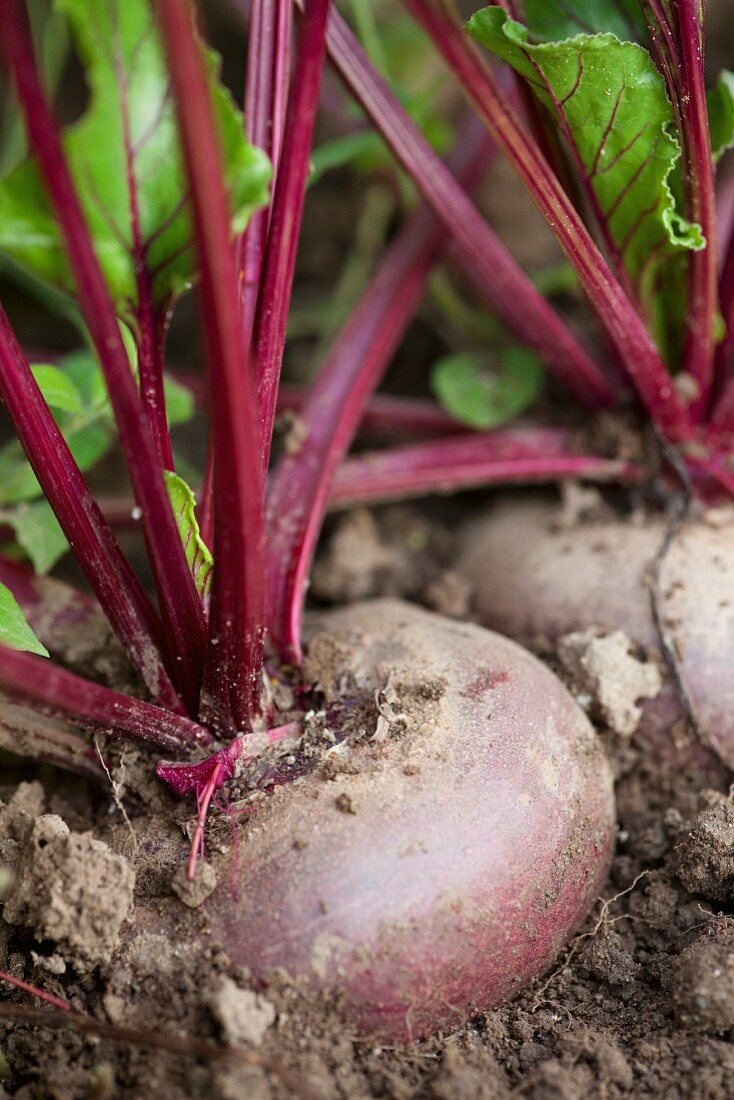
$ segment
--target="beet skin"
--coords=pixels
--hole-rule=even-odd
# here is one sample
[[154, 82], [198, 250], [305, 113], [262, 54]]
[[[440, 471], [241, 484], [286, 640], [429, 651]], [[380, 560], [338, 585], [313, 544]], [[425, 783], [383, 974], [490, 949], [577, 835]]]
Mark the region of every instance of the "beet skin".
[[[352, 1025], [393, 1040], [423, 1035], [466, 1019], [472, 1010], [499, 1004], [543, 971], [579, 926], [604, 882], [612, 843], [613, 807], [610, 771], [590, 724], [553, 673], [515, 644], [474, 625], [456, 623], [396, 601], [375, 601], [321, 616], [312, 626], [306, 672], [317, 678], [332, 714], [338, 698], [354, 700], [346, 712], [355, 724], [348, 744], [337, 744], [305, 778], [277, 789], [247, 824], [238, 849], [236, 901], [226, 879], [206, 904], [213, 934], [234, 959], [264, 982], [275, 967], [316, 991], [338, 996]], [[383, 715], [377, 722], [375, 692]]]
[[[481, 621], [529, 646], [552, 643], [565, 634], [594, 627], [605, 633], [623, 630], [636, 645], [659, 652], [658, 637], [653, 623], [649, 586], [650, 571], [665, 534], [664, 521], [658, 517], [635, 523], [609, 518], [580, 523], [570, 529], [556, 529], [557, 508], [548, 498], [509, 498], [468, 529], [462, 539], [463, 554], [456, 568], [471, 580]], [[662, 570], [660, 588], [663, 625], [678, 660], [679, 670], [702, 733], [728, 767], [734, 765], [734, 519], [722, 512], [710, 514], [709, 522], [692, 519], [673, 543]], [[671, 726], [683, 716], [677, 697], [670, 683], [659, 697], [644, 705], [641, 733], [664, 751], [671, 738]]]

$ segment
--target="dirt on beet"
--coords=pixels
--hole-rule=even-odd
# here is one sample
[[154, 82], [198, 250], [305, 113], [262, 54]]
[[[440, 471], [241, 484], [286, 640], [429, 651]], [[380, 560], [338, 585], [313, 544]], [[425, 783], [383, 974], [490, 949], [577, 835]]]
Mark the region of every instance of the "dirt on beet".
[[[690, 734], [678, 730], [664, 753], [635, 733], [636, 701], [656, 692], [660, 672], [632, 653], [625, 637], [590, 632], [565, 640], [550, 659], [594, 718], [617, 776], [618, 844], [608, 883], [587, 923], [547, 974], [506, 1007], [477, 1015], [458, 1031], [406, 1046], [387, 1046], [356, 1034], [340, 1016], [339, 1007], [296, 988], [284, 973], [261, 989], [213, 943], [204, 952], [190, 948], [190, 935], [207, 928], [207, 897], [223, 869], [231, 868], [264, 793], [232, 792], [228, 811], [213, 814], [207, 832], [208, 861], [190, 884], [183, 874], [195, 822], [192, 805], [174, 800], [152, 777], [152, 763], [143, 750], [118, 750], [105, 788], [43, 769], [3, 769], [0, 785], [0, 863], [3, 868], [4, 912], [0, 924], [0, 968], [68, 1002], [85, 1024], [49, 1006], [40, 1006], [54, 1024], [0, 1019], [0, 1095], [35, 1100], [78, 1098], [272, 1100], [281, 1098], [475, 1100], [651, 1097], [712, 1100], [734, 1096], [734, 829], [731, 776], [713, 756], [699, 753], [700, 767], [690, 768]], [[394, 508], [342, 517], [335, 523], [315, 574], [316, 596], [324, 603], [385, 594], [406, 596], [461, 618], [471, 617], [471, 591], [451, 572], [452, 532], [423, 509]], [[136, 927], [136, 913], [167, 913], [166, 935]], [[310, 716], [308, 752], [317, 753], [326, 736], [323, 714]], [[2, 1007], [39, 1007], [28, 995], [3, 986]], [[384, 721], [379, 699], [356, 725]]]

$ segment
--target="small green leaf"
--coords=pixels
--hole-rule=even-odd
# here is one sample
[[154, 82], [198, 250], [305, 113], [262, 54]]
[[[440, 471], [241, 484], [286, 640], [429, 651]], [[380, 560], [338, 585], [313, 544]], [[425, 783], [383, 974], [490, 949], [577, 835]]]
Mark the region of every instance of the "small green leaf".
[[30, 368], [46, 402], [52, 409], [75, 414], [81, 413], [84, 407], [82, 397], [77, 387], [68, 374], [58, 367], [47, 365], [37, 365]]
[[313, 186], [329, 171], [360, 162], [366, 157], [380, 156], [384, 148], [377, 134], [372, 131], [359, 131], [325, 141], [313, 149], [311, 160], [311, 170], [308, 181], [309, 187]]
[[611, 34], [581, 35], [562, 41], [531, 44], [526, 27], [509, 19], [505, 9], [490, 6], [474, 14], [468, 25], [469, 33], [523, 76], [542, 105], [547, 109], [572, 149], [619, 254], [648, 313], [652, 313], [660, 273], [671, 258], [687, 250], [699, 250], [706, 246], [700, 227], [687, 221], [678, 211], [669, 178], [680, 162], [680, 147], [674, 133], [674, 117], [663, 79], [646, 50], [633, 43], [623, 42]]
[[23, 612], [10, 590], [4, 585], [0, 584], [0, 643], [14, 649], [30, 652], [45, 657], [49, 657], [49, 653], [41, 643], [27, 622]]
[[434, 365], [431, 378], [431, 388], [443, 408], [457, 419], [471, 427], [481, 430], [493, 428], [512, 420], [526, 410], [538, 396], [543, 380], [543, 369], [537, 357], [527, 350], [515, 347], [500, 353], [498, 369], [487, 370], [485, 358], [479, 354], [462, 353], [445, 356]]
[[[168, 68], [150, 0], [55, 0], [55, 9], [67, 19], [90, 86], [89, 106], [81, 119], [64, 131], [64, 146], [98, 256], [119, 313], [128, 316], [137, 306], [136, 261], [145, 260], [152, 275], [154, 299], [158, 304], [188, 287], [195, 277], [189, 203]], [[0, 185], [0, 248], [37, 276], [73, 295], [74, 285], [58, 226], [51, 210], [34, 161], [28, 161], [10, 173]], [[270, 167], [263, 154], [246, 143], [243, 119], [231, 96], [218, 79], [219, 59], [212, 51], [205, 51], [215, 115], [219, 126], [235, 231], [244, 227], [252, 210], [266, 201]], [[132, 161], [132, 177], [139, 214], [140, 240], [136, 245], [131, 222], [131, 197], [126, 169], [126, 149]], [[131, 123], [128, 142], [123, 123], [125, 107]]]
[[196, 402], [190, 389], [167, 374], [164, 378], [164, 387], [167, 418], [170, 426], [180, 425], [191, 420], [196, 410]]
[[213, 558], [211, 552], [202, 539], [196, 515], [196, 500], [193, 492], [187, 483], [178, 475], [166, 470], [165, 478], [169, 496], [175, 516], [188, 563], [197, 589], [201, 596], [205, 597], [208, 593], [213, 565]]
[[646, 28], [639, 0], [525, 0], [524, 7], [527, 25], [533, 39], [540, 41], [557, 41], [581, 34], [589, 35], [607, 32], [614, 34], [622, 41], [640, 41], [644, 39]]
[[712, 151], [714, 161], [718, 160], [725, 151], [734, 147], [734, 73], [728, 70], [724, 70], [720, 73], [717, 83], [708, 93], [708, 110]]
[[13, 509], [0, 510], [0, 522], [11, 527], [15, 534], [17, 541], [25, 556], [29, 558], [36, 574], [46, 574], [69, 549], [67, 540], [49, 504], [44, 499], [30, 503], [23, 503]]
[[[88, 470], [108, 452], [115, 438], [106, 389], [98, 363], [89, 352], [80, 351], [64, 357], [55, 367], [43, 365], [33, 368], [33, 372], [78, 465], [82, 471]], [[42, 497], [42, 491], [18, 441], [14, 439], [0, 446], [0, 508]]]

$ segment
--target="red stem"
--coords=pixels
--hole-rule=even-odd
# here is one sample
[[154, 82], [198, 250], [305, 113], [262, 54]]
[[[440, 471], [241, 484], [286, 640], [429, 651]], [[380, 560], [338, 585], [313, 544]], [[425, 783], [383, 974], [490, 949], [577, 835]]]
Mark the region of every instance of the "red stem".
[[265, 259], [262, 274], [254, 343], [263, 471], [268, 465], [279, 380], [302, 215], [319, 91], [325, 53], [325, 31], [329, 0], [306, 0], [305, 14], [299, 38], [294, 76], [292, 82], [279, 168], [275, 187]]
[[495, 78], [453, 18], [437, 8], [432, 0], [405, 0], [406, 6], [432, 39], [464, 90], [483, 118], [494, 139], [513, 165], [577, 273], [626, 370], [651, 418], [672, 442], [691, 438], [692, 427], [686, 410], [674, 388], [670, 377], [640, 318], [618, 284], [583, 222], [537, 147], [508, 105]]
[[136, 499], [141, 507], [147, 547], [160, 606], [172, 676], [189, 710], [195, 706], [202, 672], [205, 637], [202, 607], [186, 559], [147, 421], [141, 414], [141, 404], [115, 313], [70, 173], [58, 131], [42, 87], [26, 13], [19, 0], [6, 0], [0, 25], [0, 39], [14, 77], [30, 140], [57, 215], [76, 283], [79, 304], [104, 373]]
[[63, 1011], [71, 1011], [71, 1004], [66, 1000], [46, 992], [35, 986], [4, 971], [0, 971], [0, 981], [3, 981]]
[[269, 730], [255, 739], [248, 735], [237, 737], [224, 748], [194, 764], [160, 761], [155, 769], [157, 777], [168, 784], [175, 793], [181, 797], [194, 791], [199, 798], [205, 791], [214, 776], [213, 789], [219, 788], [234, 775], [237, 765], [255, 759], [263, 749], [263, 739], [267, 746], [301, 733], [300, 722], [294, 721]]
[[0, 645], [0, 692], [15, 701], [47, 714], [67, 720], [86, 728], [144, 742], [170, 752], [187, 752], [194, 748], [210, 745], [214, 740], [209, 732], [189, 719], [159, 707], [94, 683], [54, 665], [46, 659]]
[[[402, 107], [387, 83], [374, 69], [344, 20], [332, 9], [327, 30], [327, 48], [333, 66], [429, 204], [455, 240], [464, 272], [519, 340], [536, 351], [553, 375], [584, 405], [594, 408], [612, 404], [614, 393], [599, 369], [568, 327], [552, 309], [504, 247], [463, 190]], [[293, 0], [300, 6], [303, 0]]]
[[105, 782], [108, 778], [93, 747], [86, 741], [70, 731], [67, 724], [40, 714], [29, 707], [17, 705], [0, 698], [0, 745], [3, 749], [21, 756], [47, 763], [96, 782]]
[[[160, 465], [167, 470], [174, 470], [171, 442], [166, 413], [163, 373], [163, 335], [160, 330], [153, 298], [152, 284], [145, 243], [143, 239], [129, 110], [127, 83], [122, 67], [121, 52], [116, 43], [114, 54], [120, 98], [120, 107], [132, 244], [131, 255], [134, 267], [137, 295], [136, 317], [137, 325], [136, 341], [141, 402], [151, 431]], [[114, 24], [115, 34], [120, 29]]]
[[546, 453], [534, 443], [526, 444], [521, 430], [509, 429], [486, 436], [466, 436], [368, 453], [345, 461], [337, 471], [332, 483], [329, 504], [338, 508], [407, 498], [495, 484], [523, 484], [548, 482], [564, 478], [582, 478], [596, 480], [623, 480], [638, 477], [638, 471], [624, 463], [595, 456], [558, 453], [553, 446]]
[[[435, 402], [425, 399], [376, 394], [371, 397], [364, 410], [359, 426], [359, 434], [381, 437], [390, 436], [420, 437], [425, 436], [442, 436], [463, 431], [472, 432], [471, 428], [465, 426], [445, 411]], [[310, 390], [294, 386], [282, 386], [279, 392], [278, 411], [292, 411], [298, 415], [309, 399]]]
[[87, 579], [134, 665], [154, 697], [174, 710], [180, 709], [180, 703], [168, 677], [161, 655], [162, 633], [156, 614], [103, 517], [46, 403], [18, 344], [6, 315], [0, 305], [0, 394], [31, 466]]
[[[270, 191], [274, 190], [279, 164], [288, 94], [292, 28], [292, 0], [254, 0], [250, 15], [245, 114], [248, 142], [270, 156], [273, 173]], [[270, 207], [255, 212], [237, 243], [240, 278], [240, 299], [244, 329], [249, 346], [254, 323], [270, 216]]]
[[230, 728], [244, 729], [259, 710], [263, 653], [264, 585], [262, 490], [259, 440], [246, 344], [240, 320], [236, 271], [228, 198], [225, 189], [218, 135], [213, 117], [207, 76], [195, 33], [193, 9], [186, 0], [156, 0], [166, 43], [191, 194], [200, 272], [201, 304], [206, 356], [209, 371], [215, 455], [215, 507], [214, 570], [202, 714]]
[[716, 374], [719, 390], [710, 420], [711, 426], [719, 432], [730, 435], [734, 435], [734, 232], [729, 242], [721, 278], [720, 288], [721, 308], [726, 331], [725, 337], [718, 349], [717, 355]]
[[[301, 624], [306, 580], [320, 530], [333, 474], [355, 437], [367, 403], [389, 363], [422, 296], [431, 266], [446, 230], [425, 206], [415, 213], [388, 251], [358, 304], [338, 336], [300, 412], [304, 441], [296, 453], [285, 454], [278, 465], [268, 492], [269, 553], [268, 558], [268, 623], [271, 637], [284, 661], [301, 663]], [[472, 184], [487, 160], [487, 146], [475, 125], [458, 143], [454, 165]]]
[[707, 243], [703, 250], [691, 253], [689, 260], [689, 298], [686, 316], [688, 329], [682, 367], [698, 382], [699, 396], [690, 409], [695, 421], [703, 420], [709, 408], [715, 349], [715, 324], [718, 306], [717, 244], [715, 187], [704, 73], [703, 44], [703, 29], [700, 16], [701, 0], [678, 0], [675, 8], [680, 46], [681, 113], [690, 219], [700, 224]]

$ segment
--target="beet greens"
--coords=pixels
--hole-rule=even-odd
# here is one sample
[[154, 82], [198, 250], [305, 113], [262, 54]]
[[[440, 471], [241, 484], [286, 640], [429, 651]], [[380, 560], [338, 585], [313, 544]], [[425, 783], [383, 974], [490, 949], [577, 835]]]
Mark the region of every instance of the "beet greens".
[[[42, 298], [75, 318], [89, 350], [62, 359], [22, 348], [0, 306], [0, 395], [19, 441], [0, 449], [0, 521], [39, 574], [49, 569], [68, 544], [151, 701], [120, 694], [48, 662], [54, 646], [34, 633], [35, 579], [22, 565], [0, 564], [0, 690], [9, 700], [90, 729], [142, 740], [185, 762], [159, 765], [159, 772], [180, 794], [194, 789], [204, 808], [244, 754], [253, 730], [281, 736], [267, 681], [302, 660], [301, 618], [308, 574], [326, 509], [476, 485], [582, 477], [630, 480], [642, 471], [575, 448], [567, 429], [535, 422], [508, 423], [532, 405], [545, 372], [589, 411], [632, 404], [683, 457], [702, 492], [734, 489], [730, 461], [734, 424], [734, 240], [717, 242], [715, 169], [734, 142], [734, 77], [726, 72], [707, 96], [704, 80], [704, 31], [699, 0], [605, 2], [532, 0], [484, 8], [463, 29], [449, 1], [405, 0], [406, 9], [433, 42], [471, 106], [444, 161], [328, 0], [294, 0], [259, 0], [246, 5], [250, 33], [244, 115], [220, 80], [218, 59], [206, 46], [190, 0], [55, 0], [54, 11], [68, 26], [90, 89], [80, 120], [62, 129], [56, 120], [22, 0], [5, 0], [0, 43], [26, 129], [30, 155], [0, 180], [0, 250]], [[387, 246], [356, 306], [334, 340], [314, 385], [304, 394], [279, 385], [323, 71], [327, 60], [419, 195], [415, 208]], [[432, 385], [442, 404], [374, 396], [440, 259], [456, 263], [497, 320], [500, 370], [488, 376], [481, 354], [463, 352], [438, 364]], [[497, 153], [508, 157], [562, 248], [604, 335], [595, 347], [579, 336], [515, 261], [469, 197]], [[166, 372], [166, 336], [177, 300], [198, 282], [207, 382], [197, 397], [209, 413], [209, 453], [198, 504], [171, 445], [171, 425], [191, 415], [198, 379], [184, 385]], [[93, 497], [83, 474], [119, 440], [134, 498], [122, 511], [143, 532], [156, 600], [152, 600], [115, 539], [119, 513]], [[96, 757], [85, 741], [49, 729], [38, 735], [38, 755], [92, 773]], [[270, 463], [276, 410], [297, 408], [300, 439]], [[418, 441], [347, 457], [359, 430], [382, 430]], [[510, 68], [514, 80], [500, 74], [487, 51]], [[88, 596], [67, 596], [80, 615]], [[190, 756], [205, 748], [215, 754], [192, 765]]]

